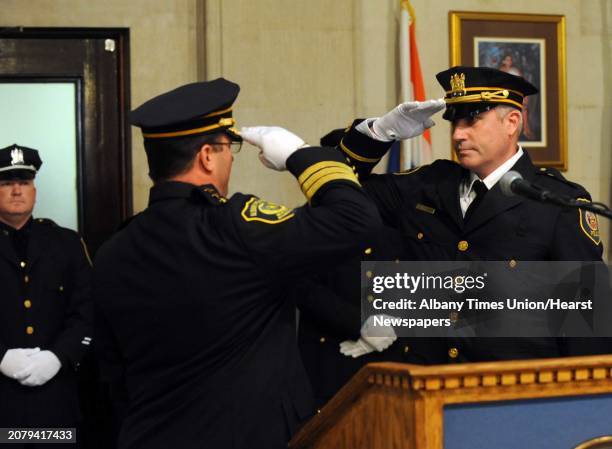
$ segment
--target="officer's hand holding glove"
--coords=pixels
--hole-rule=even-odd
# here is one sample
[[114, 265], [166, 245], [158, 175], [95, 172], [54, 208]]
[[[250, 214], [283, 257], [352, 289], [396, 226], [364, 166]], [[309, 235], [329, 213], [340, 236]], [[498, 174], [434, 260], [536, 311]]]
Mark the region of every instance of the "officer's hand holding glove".
[[445, 108], [445, 101], [442, 99], [436, 99], [422, 102], [417, 101], [407, 102], [401, 104], [381, 117], [364, 120], [356, 128], [359, 132], [379, 141], [388, 141], [408, 139], [420, 135], [427, 129], [435, 125], [435, 123], [430, 117], [437, 112]]
[[6, 376], [16, 380], [17, 373], [18, 373], [26, 368], [30, 363], [29, 355], [39, 352], [40, 348], [16, 348], [7, 350], [0, 362], [0, 372]]
[[[340, 343], [340, 351], [342, 354], [356, 358], [368, 353], [375, 351], [381, 352], [387, 349], [397, 338], [397, 336], [392, 326], [374, 326], [374, 316], [370, 316], [361, 327], [361, 337], [356, 341], [347, 340]], [[378, 315], [379, 317], [390, 318], [388, 315]]]
[[274, 126], [259, 126], [255, 127], [245, 127], [241, 129], [241, 135], [244, 140], [260, 149], [259, 158], [266, 167], [279, 171], [286, 171], [286, 161], [294, 152], [301, 148], [308, 146], [301, 138], [289, 131], [283, 128]]
[[37, 352], [28, 356], [29, 360], [29, 365], [25, 368], [16, 374], [16, 377], [22, 385], [31, 387], [43, 385], [55, 376], [62, 366], [60, 361], [54, 353], [48, 350]]

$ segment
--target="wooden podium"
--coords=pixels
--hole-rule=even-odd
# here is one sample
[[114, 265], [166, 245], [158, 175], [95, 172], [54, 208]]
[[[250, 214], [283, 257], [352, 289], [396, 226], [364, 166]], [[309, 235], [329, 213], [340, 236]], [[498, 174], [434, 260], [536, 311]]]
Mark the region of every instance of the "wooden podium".
[[291, 449], [346, 449], [444, 449], [470, 447], [503, 448], [506, 440], [514, 440], [507, 447], [526, 449], [555, 448], [612, 448], [612, 355], [568, 358], [426, 366], [392, 363], [376, 363], [367, 365], [358, 372], [318, 414], [306, 424], [290, 442]]

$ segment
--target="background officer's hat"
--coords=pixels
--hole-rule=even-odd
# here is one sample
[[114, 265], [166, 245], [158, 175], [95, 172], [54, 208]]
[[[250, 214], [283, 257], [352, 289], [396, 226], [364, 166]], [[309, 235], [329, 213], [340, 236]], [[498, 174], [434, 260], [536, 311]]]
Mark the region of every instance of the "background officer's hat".
[[218, 78], [212, 81], [198, 82], [185, 85], [160, 95], [149, 100], [130, 113], [130, 120], [132, 124], [141, 128], [144, 139], [163, 139], [178, 138], [224, 132], [233, 140], [242, 140], [238, 132], [234, 127], [235, 123], [232, 112], [232, 106], [240, 90], [238, 85], [222, 78]]
[[40, 168], [42, 164], [39, 154], [37, 150], [13, 144], [7, 147], [0, 149], [0, 180], [15, 179], [34, 179], [37, 172]]
[[498, 105], [506, 105], [522, 110], [524, 97], [537, 93], [538, 89], [522, 77], [491, 68], [483, 67], [475, 67], [457, 66], [436, 74], [436, 78], [446, 92], [445, 99], [447, 107], [442, 118], [451, 121], [467, 117], [474, 117], [478, 114]]

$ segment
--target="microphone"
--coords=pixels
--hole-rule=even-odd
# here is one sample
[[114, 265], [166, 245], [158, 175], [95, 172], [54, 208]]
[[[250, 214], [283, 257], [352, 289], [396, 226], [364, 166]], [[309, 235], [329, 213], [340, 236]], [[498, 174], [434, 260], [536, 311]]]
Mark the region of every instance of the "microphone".
[[524, 180], [521, 174], [515, 171], [509, 171], [503, 175], [499, 182], [502, 193], [507, 196], [520, 195], [537, 201], [544, 202], [551, 201], [555, 202], [558, 198], [553, 193], [538, 186], [528, 181]]

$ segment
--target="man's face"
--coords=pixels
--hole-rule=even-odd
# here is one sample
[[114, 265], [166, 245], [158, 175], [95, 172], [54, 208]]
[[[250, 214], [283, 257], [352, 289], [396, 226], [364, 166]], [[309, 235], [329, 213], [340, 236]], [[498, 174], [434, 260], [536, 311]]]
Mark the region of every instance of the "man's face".
[[36, 198], [36, 190], [33, 180], [25, 180], [16, 179], [12, 180], [0, 180], [0, 219], [10, 224], [21, 219], [25, 219], [29, 218], [33, 210]]
[[464, 118], [456, 120], [452, 123], [452, 140], [459, 162], [464, 168], [474, 171], [482, 180], [514, 154], [516, 146], [511, 137], [507, 121], [508, 114], [501, 119], [495, 109], [491, 109], [472, 118]]
[[218, 150], [214, 153], [216, 160], [215, 169], [216, 173], [215, 174], [219, 184], [216, 186], [219, 190], [220, 195], [227, 196], [229, 187], [228, 187], [234, 158], [230, 146], [231, 141], [229, 137], [225, 135], [220, 135], [215, 141], [220, 142], [224, 144], [215, 144], [214, 147]]

